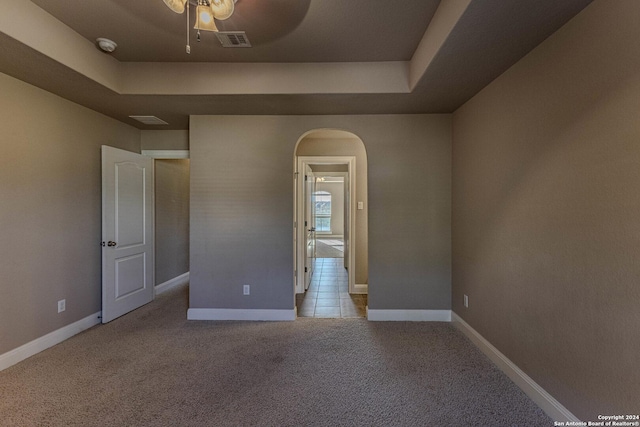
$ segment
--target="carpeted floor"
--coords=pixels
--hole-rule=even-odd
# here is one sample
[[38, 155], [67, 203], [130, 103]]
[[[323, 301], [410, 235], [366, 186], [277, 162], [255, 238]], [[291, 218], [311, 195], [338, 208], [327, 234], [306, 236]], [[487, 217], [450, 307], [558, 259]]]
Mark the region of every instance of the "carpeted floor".
[[108, 324], [95, 327], [0, 373], [0, 425], [5, 426], [530, 426], [550, 426], [554, 423], [459, 332], [448, 323], [371, 322], [361, 319], [299, 319], [294, 322], [214, 322], [186, 320], [187, 288], [181, 287], [160, 295], [154, 302]]
[[332, 239], [334, 240], [316, 239], [316, 258], [344, 258], [344, 245], [341, 240]]

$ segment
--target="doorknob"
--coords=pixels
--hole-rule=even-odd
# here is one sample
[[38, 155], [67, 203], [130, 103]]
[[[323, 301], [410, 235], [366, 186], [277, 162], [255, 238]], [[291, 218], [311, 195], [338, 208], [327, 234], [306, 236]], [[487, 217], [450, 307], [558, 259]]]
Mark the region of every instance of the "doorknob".
[[107, 244], [107, 246], [111, 247], [116, 246], [116, 242], [110, 241]]

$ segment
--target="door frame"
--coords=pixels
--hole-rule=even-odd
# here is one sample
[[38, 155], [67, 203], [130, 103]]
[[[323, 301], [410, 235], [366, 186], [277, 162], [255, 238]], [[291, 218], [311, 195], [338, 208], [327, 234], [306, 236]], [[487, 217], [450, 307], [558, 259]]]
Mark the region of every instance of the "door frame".
[[[315, 254], [316, 250], [315, 231], [315, 215], [314, 200], [316, 188], [316, 177], [308, 164], [305, 168], [305, 177], [303, 185], [304, 203], [304, 210], [303, 214], [305, 227], [303, 231], [304, 235], [305, 254], [304, 257], [304, 280], [303, 287], [305, 291], [309, 288], [315, 265]], [[311, 236], [311, 244], [308, 237]], [[313, 227], [314, 231], [310, 231]], [[307, 220], [309, 223], [307, 226]]]
[[356, 156], [296, 156], [294, 203], [295, 207], [294, 216], [294, 276], [295, 280], [294, 293], [304, 293], [304, 268], [305, 250], [304, 205], [305, 201], [303, 197], [304, 193], [303, 189], [304, 183], [303, 175], [307, 165], [347, 165], [349, 201], [348, 266], [349, 293], [355, 293], [355, 269], [356, 227], [355, 222], [357, 205], [356, 200]]

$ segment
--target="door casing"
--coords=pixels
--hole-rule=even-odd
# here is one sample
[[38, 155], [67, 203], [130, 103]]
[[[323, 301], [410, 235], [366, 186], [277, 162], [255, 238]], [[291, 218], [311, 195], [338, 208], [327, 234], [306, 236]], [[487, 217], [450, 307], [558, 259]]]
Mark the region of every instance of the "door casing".
[[347, 165], [349, 202], [347, 207], [349, 211], [348, 232], [348, 242], [344, 243], [348, 245], [348, 271], [349, 293], [355, 293], [355, 256], [356, 228], [355, 224], [356, 210], [356, 156], [296, 156], [296, 168], [294, 184], [294, 263], [295, 293], [304, 293], [304, 283], [305, 279], [304, 270], [305, 253], [306, 249], [304, 219], [305, 221], [304, 196], [304, 172], [309, 165]]

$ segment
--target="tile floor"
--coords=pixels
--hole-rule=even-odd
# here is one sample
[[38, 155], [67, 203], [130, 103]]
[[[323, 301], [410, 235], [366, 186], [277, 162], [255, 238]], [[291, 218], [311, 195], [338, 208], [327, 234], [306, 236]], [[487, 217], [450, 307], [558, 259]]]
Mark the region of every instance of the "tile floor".
[[347, 271], [343, 265], [343, 258], [316, 258], [311, 283], [308, 290], [303, 294], [296, 294], [297, 313], [299, 317], [332, 318], [351, 318], [366, 317], [367, 295], [349, 295], [348, 290], [348, 280]]

